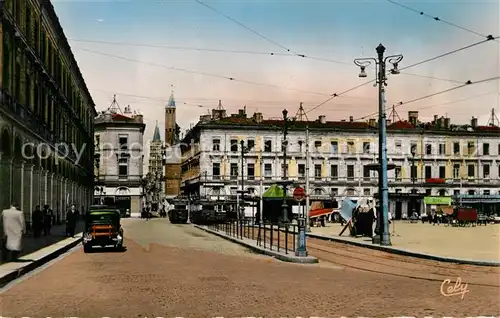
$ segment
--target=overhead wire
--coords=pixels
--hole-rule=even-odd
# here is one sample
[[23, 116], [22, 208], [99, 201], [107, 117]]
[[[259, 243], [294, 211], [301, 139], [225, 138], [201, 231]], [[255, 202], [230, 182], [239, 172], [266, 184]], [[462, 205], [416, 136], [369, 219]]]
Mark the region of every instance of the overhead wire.
[[198, 71], [191, 70], [187, 69], [174, 67], [156, 63], [145, 61], [135, 59], [117, 55], [98, 51], [82, 48], [74, 48], [74, 49], [83, 51], [104, 56], [110, 57], [127, 61], [132, 62], [154, 66], [169, 69], [175, 71], [188, 73], [228, 80], [230, 81], [243, 83], [252, 85], [263, 86], [278, 89], [288, 90], [293, 91], [315, 95], [324, 96], [329, 96], [323, 93], [280, 86], [271, 84], [252, 81], [237, 79], [233, 77], [225, 76], [217, 74]]
[[470, 33], [484, 38], [488, 38], [489, 36], [459, 25], [455, 23], [439, 18], [441, 17], [431, 15], [419, 10], [413, 8], [409, 6], [405, 5], [393, 0], [385, 0], [388, 2], [395, 5], [423, 16], [431, 19], [438, 22], [441, 22], [448, 25], [456, 28]]
[[[487, 39], [479, 41], [469, 45], [447, 52], [431, 58], [426, 59], [422, 61], [415, 63], [409, 65], [400, 69], [400, 71], [424, 64], [456, 53], [476, 46], [485, 43], [499, 38], [498, 36], [496, 37], [489, 36]], [[348, 93], [371, 83], [376, 82], [376, 78], [372, 80], [368, 81], [341, 92], [332, 94], [329, 98], [317, 105], [306, 111], [306, 115], [312, 111], [313, 111], [329, 102], [335, 98]]]
[[[295, 55], [284, 53], [273, 52], [251, 51], [241, 50], [219, 49], [192, 47], [175, 46], [151, 44], [124, 42], [107, 41], [97, 40], [75, 39], [72, 38], [68, 41], [76, 42], [101, 44], [121, 46], [142, 47], [163, 49], [195, 51], [204, 52], [204, 51], [218, 53], [242, 54], [253, 55], [278, 56], [290, 56], [294, 57]], [[425, 78], [442, 81], [457, 83], [461, 83], [461, 81], [424, 75], [405, 72], [401, 74], [417, 77]], [[324, 62], [335, 63], [352, 67], [356, 67], [353, 63], [324, 58], [304, 56], [306, 58]]]
[[[497, 77], [493, 77], [476, 81], [471, 81], [469, 80], [462, 84], [457, 86], [453, 87], [440, 91], [423, 96], [406, 101], [405, 102], [401, 101], [395, 105], [390, 106], [385, 108], [387, 110], [405, 105], [440, 95], [450, 92], [472, 85], [479, 84], [496, 80], [500, 80], [500, 76], [495, 76]], [[366, 119], [375, 115], [378, 115], [378, 111], [365, 116], [357, 118], [354, 121]]]

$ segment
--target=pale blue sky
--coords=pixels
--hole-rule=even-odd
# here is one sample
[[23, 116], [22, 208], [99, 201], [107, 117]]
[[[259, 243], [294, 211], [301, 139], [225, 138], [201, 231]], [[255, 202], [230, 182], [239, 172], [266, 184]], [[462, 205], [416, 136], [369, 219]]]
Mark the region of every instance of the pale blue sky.
[[[99, 110], [106, 109], [115, 92], [122, 106], [128, 104], [144, 113], [148, 126], [146, 137], [152, 136], [155, 121], [163, 116], [163, 105], [170, 93], [170, 85], [174, 85], [178, 106], [179, 123], [185, 128], [221, 99], [226, 108], [233, 111], [246, 105], [250, 112], [261, 111], [267, 116], [279, 116], [284, 107], [294, 114], [301, 100], [307, 110], [324, 100], [325, 96], [236, 82], [113, 58], [81, 50], [86, 49], [167, 66], [237, 78], [241, 80], [328, 94], [339, 92], [364, 82], [356, 76], [360, 72], [353, 66], [296, 57], [255, 55], [111, 45], [70, 41], [76, 58]], [[385, 1], [207, 1], [206, 3], [291, 50], [307, 55], [351, 63], [354, 58], [375, 56], [375, 47], [382, 41], [390, 54], [401, 53], [405, 56], [400, 67], [479, 41], [481, 37], [419, 15]], [[193, 1], [53, 1], [67, 37], [71, 39], [105, 41], [232, 50], [245, 50], [284, 53], [283, 49], [266, 41], [224, 17]], [[399, 108], [400, 116], [406, 118], [408, 110], [420, 110], [422, 117], [430, 118], [435, 114], [452, 116], [454, 122], [464, 122], [477, 115], [485, 122], [491, 108], [498, 105], [500, 88], [498, 81], [473, 86]], [[410, 69], [410, 73], [460, 81], [477, 80], [500, 75], [500, 43], [490, 42], [445, 58]], [[401, 3], [484, 34], [500, 35], [499, 1], [406, 1]], [[368, 114], [376, 110], [376, 89], [369, 85], [326, 104], [310, 113], [310, 120], [322, 114], [332, 120]], [[458, 85], [454, 83], [402, 74], [397, 77], [390, 77], [386, 100], [390, 103], [409, 100]], [[481, 94], [488, 95], [454, 103], [448, 102]], [[202, 104], [204, 109], [182, 104]], [[441, 106], [429, 107], [440, 103], [449, 103]]]

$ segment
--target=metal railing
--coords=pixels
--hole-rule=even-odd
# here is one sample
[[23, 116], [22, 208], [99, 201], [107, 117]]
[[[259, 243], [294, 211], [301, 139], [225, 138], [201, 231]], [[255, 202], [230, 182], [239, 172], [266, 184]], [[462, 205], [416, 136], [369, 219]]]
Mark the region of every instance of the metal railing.
[[244, 219], [240, 220], [228, 221], [221, 224], [214, 224], [208, 225], [208, 228], [215, 231], [224, 233], [229, 236], [242, 240], [247, 239], [256, 241], [255, 244], [260, 247], [273, 251], [282, 252], [286, 254], [294, 253], [296, 249], [297, 229], [297, 224], [267, 223], [263, 224], [257, 223], [252, 219]]

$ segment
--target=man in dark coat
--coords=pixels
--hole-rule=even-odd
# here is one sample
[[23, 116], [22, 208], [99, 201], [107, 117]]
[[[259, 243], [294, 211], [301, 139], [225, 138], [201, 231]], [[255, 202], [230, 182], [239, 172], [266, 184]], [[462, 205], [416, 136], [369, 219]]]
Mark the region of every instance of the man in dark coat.
[[44, 217], [39, 205], [37, 205], [34, 210], [32, 216], [32, 224], [34, 235], [37, 238], [41, 236], [42, 228], [43, 230], [44, 222], [43, 217]]
[[77, 218], [78, 218], [78, 212], [76, 209], [75, 205], [72, 205], [66, 216], [66, 232], [68, 236], [73, 237], [75, 234]]
[[50, 208], [49, 210], [49, 205], [44, 205], [43, 214], [43, 225], [44, 235], [46, 236], [51, 234], [52, 220], [52, 214]]

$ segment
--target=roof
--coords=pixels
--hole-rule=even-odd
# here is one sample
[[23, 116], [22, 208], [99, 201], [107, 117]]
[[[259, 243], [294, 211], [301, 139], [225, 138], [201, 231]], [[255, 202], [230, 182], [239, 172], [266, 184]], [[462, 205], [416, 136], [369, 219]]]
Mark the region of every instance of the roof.
[[158, 122], [157, 120], [156, 124], [153, 137], [153, 142], [157, 141], [161, 141], [160, 131], [159, 130]]
[[176, 104], [173, 92], [172, 92], [168, 100], [167, 107], [176, 107]]

